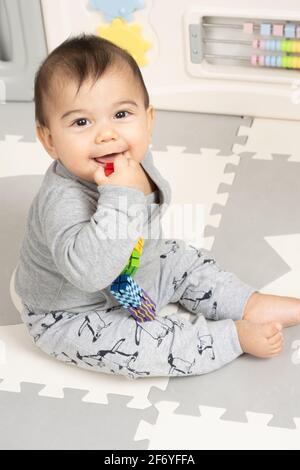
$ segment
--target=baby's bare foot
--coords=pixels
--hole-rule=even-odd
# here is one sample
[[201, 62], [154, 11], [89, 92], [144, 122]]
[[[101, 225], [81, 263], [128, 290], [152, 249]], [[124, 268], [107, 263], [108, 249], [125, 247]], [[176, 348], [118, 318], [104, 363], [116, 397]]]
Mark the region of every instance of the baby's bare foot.
[[283, 327], [287, 327], [299, 324], [300, 322], [300, 299], [259, 293], [254, 293], [247, 302], [243, 319], [255, 323], [280, 322]]
[[266, 358], [277, 356], [279, 355], [283, 348], [283, 337], [281, 324], [276, 322], [271, 322], [263, 324], [257, 324], [244, 320], [240, 320], [235, 322], [241, 347], [243, 351], [257, 357]]

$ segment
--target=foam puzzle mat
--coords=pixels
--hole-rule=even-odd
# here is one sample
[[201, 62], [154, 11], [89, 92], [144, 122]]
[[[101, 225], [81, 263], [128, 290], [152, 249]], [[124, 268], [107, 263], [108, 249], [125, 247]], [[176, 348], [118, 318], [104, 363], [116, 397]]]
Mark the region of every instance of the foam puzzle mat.
[[[0, 106], [1, 129], [0, 140], [0, 194], [1, 200], [0, 263], [0, 449], [240, 449], [263, 448], [300, 449], [300, 326], [284, 329], [285, 347], [281, 355], [273, 359], [258, 359], [246, 354], [215, 372], [201, 376], [165, 378], [147, 378], [129, 382], [125, 377], [91, 372], [62, 363], [45, 354], [35, 346], [20, 319], [20, 300], [14, 291], [14, 276], [26, 218], [31, 202], [41, 183], [43, 175], [52, 161], [35, 137], [32, 104], [8, 103]], [[242, 279], [264, 293], [300, 297], [300, 219], [298, 213], [300, 194], [300, 156], [297, 143], [300, 127], [300, 122], [257, 119], [246, 117], [158, 111], [153, 138], [152, 149], [155, 165], [172, 186], [172, 203], [200, 204], [203, 209], [203, 222], [198, 244], [210, 250], [224, 269], [234, 272]], [[191, 315], [178, 304], [168, 304], [159, 314], [164, 315], [176, 312], [190, 320]], [[16, 114], [24, 117], [15, 121]], [[187, 176], [187, 166], [192, 169]]]

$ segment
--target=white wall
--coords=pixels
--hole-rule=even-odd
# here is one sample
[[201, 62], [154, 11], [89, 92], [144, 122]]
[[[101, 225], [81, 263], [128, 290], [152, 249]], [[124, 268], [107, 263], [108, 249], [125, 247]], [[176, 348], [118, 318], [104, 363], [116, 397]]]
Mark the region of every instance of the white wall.
[[[201, 23], [201, 16], [228, 16], [255, 19], [264, 19], [300, 21], [300, 0], [146, 0], [146, 9], [135, 11], [133, 23], [141, 24], [143, 37], [153, 45], [147, 53], [148, 65], [141, 67], [145, 81], [150, 93], [152, 103], [159, 109], [181, 110], [216, 113], [292, 119], [300, 119], [300, 71], [239, 66], [235, 67], [224, 65], [212, 65], [205, 62], [198, 64], [191, 64], [188, 28], [189, 23]], [[88, 0], [42, 0], [48, 47], [52, 50], [70, 35], [77, 34], [84, 31], [94, 33], [99, 25], [107, 23], [99, 12], [87, 10]]]

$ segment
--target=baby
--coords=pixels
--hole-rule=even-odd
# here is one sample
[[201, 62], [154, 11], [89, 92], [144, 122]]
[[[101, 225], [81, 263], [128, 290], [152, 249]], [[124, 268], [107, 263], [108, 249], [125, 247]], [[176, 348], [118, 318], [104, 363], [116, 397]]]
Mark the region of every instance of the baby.
[[[222, 270], [208, 252], [186, 244], [183, 240], [162, 238], [160, 217], [170, 203], [171, 193], [170, 186], [155, 167], [149, 150], [154, 120], [154, 111], [139, 68], [134, 59], [124, 50], [97, 36], [83, 34], [67, 40], [51, 53], [41, 65], [36, 75], [35, 96], [37, 135], [44, 148], [54, 161], [49, 167], [29, 212], [15, 280], [15, 288], [23, 303], [22, 318], [37, 346], [58, 360], [91, 370], [123, 375], [130, 379], [148, 376], [184, 376], [204, 374], [220, 368], [245, 352], [264, 359], [277, 356], [283, 349], [282, 328], [300, 323], [300, 299], [261, 294], [231, 273]], [[155, 303], [157, 314], [166, 304], [178, 302], [194, 315], [192, 322], [177, 314], [156, 317], [153, 321], [139, 322], [111, 295], [110, 287], [126, 266], [139, 237], [144, 237], [144, 245], [139, 267], [133, 279]], [[104, 165], [108, 162], [114, 162], [114, 172], [106, 177]], [[145, 236], [151, 224], [151, 237]], [[128, 234], [128, 227], [136, 229]]]

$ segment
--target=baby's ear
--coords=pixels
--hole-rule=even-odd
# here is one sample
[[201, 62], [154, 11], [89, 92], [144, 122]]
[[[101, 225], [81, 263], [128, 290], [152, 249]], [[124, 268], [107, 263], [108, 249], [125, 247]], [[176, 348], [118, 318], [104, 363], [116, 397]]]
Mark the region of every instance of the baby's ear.
[[155, 110], [153, 106], [151, 105], [150, 105], [147, 110], [148, 124], [149, 135], [152, 136], [153, 128], [155, 117]]
[[50, 131], [47, 127], [40, 125], [37, 121], [36, 126], [36, 135], [39, 140], [51, 158], [56, 159], [54, 160], [58, 159], [55, 148], [53, 145], [53, 140]]
[[155, 118], [155, 108], [151, 105], [149, 105], [147, 112], [149, 119], [151, 119], [153, 121]]

